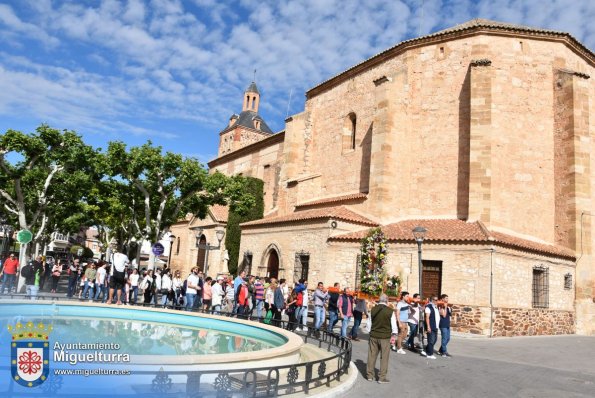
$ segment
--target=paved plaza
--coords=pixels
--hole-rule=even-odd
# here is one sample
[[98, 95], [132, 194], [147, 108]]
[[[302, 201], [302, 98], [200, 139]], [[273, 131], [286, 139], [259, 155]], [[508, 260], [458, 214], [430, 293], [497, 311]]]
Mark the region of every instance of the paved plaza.
[[411, 352], [402, 355], [391, 352], [388, 376], [391, 383], [383, 385], [366, 381], [364, 377], [367, 357], [367, 335], [363, 335], [360, 342], [354, 342], [353, 360], [359, 371], [357, 382], [344, 397], [376, 397], [412, 396], [458, 397], [538, 397], [542, 398], [557, 397], [595, 397], [595, 337], [575, 336], [548, 336], [513, 338], [474, 338], [454, 336], [449, 345], [449, 351], [454, 357], [429, 360]]

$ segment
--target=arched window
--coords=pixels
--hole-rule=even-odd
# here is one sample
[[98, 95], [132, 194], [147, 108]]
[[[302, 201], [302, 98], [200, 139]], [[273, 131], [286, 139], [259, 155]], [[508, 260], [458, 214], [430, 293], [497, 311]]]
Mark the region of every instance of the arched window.
[[342, 147], [343, 151], [354, 150], [356, 145], [356, 134], [357, 118], [355, 113], [351, 112], [347, 116], [345, 120], [343, 128], [342, 143]]
[[180, 237], [177, 238], [176, 251], [176, 255], [179, 255], [180, 249]]

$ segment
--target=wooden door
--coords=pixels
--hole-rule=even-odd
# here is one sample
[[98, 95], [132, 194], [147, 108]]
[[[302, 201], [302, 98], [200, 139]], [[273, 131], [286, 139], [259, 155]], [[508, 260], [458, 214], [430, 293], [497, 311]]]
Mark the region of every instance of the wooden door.
[[278, 280], [279, 266], [279, 258], [277, 253], [275, 250], [271, 250], [269, 254], [267, 265], [267, 276], [270, 278], [277, 278]]
[[424, 298], [430, 297], [433, 295], [440, 296], [441, 292], [442, 265], [442, 261], [422, 260], [422, 293]]

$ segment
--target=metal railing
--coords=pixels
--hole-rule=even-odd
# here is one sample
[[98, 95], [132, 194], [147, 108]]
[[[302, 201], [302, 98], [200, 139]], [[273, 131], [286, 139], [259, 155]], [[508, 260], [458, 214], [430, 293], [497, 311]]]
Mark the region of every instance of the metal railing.
[[[333, 381], [340, 382], [342, 377], [349, 373], [352, 351], [351, 341], [341, 337], [337, 334], [308, 327], [306, 332], [296, 332], [305, 342], [325, 350], [330, 354], [326, 358], [288, 365], [251, 368], [233, 368], [233, 364], [224, 369], [204, 370], [172, 371], [161, 368], [156, 371], [133, 371], [136, 394], [125, 394], [131, 396], [143, 395], [159, 397], [166, 396], [189, 397], [276, 397], [299, 393], [307, 394], [320, 387], [330, 387]], [[291, 330], [295, 329], [296, 324], [283, 320], [267, 319], [244, 314], [208, 310], [194, 309], [190, 312], [210, 314], [253, 321]], [[48, 379], [40, 387], [47, 395], [72, 396], [84, 396], [85, 394], [71, 394], [62, 390], [63, 382], [62, 376], [56, 376], [53, 368]], [[117, 306], [122, 309], [138, 307], [162, 308], [184, 310], [179, 306], [170, 304], [162, 305], [140, 303]], [[40, 295], [36, 298], [42, 300], [79, 301], [89, 302], [88, 299], [53, 297]], [[27, 299], [31, 297], [21, 294], [0, 295], [0, 298]], [[11, 386], [7, 392], [0, 391], [0, 396], [4, 397], [21, 396], [13, 393]], [[5, 369], [10, 373], [10, 367], [0, 366], [0, 369]]]

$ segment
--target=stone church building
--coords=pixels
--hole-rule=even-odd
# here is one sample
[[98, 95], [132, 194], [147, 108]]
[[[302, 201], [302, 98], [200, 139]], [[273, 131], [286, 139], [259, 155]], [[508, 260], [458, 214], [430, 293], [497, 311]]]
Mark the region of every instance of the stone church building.
[[[358, 288], [360, 242], [370, 228], [380, 226], [389, 240], [388, 273], [402, 276], [402, 290], [418, 292], [418, 256], [412, 229], [419, 225], [427, 229], [423, 247], [423, 295], [447, 293], [454, 304], [454, 330], [493, 336], [577, 333], [595, 334], [595, 274], [592, 225], [595, 213], [595, 174], [589, 166], [595, 158], [595, 115], [594, 53], [567, 33], [477, 19], [427, 36], [404, 41], [311, 88], [306, 94], [305, 111], [287, 118], [284, 131], [273, 133], [259, 115], [260, 92], [253, 82], [245, 92], [241, 114], [233, 115], [220, 133], [219, 157], [209, 162], [210, 171], [257, 177], [264, 181], [265, 218], [241, 224], [240, 267], [252, 274], [287, 278], [290, 284], [304, 276], [314, 285], [319, 281]], [[226, 208], [216, 208], [206, 220], [183, 220], [171, 229], [185, 248], [171, 258], [181, 266], [204, 263], [205, 252], [194, 248], [197, 228], [203, 226], [199, 238], [216, 246], [215, 230], [225, 228]], [[210, 251], [209, 275], [226, 272], [224, 246]]]

